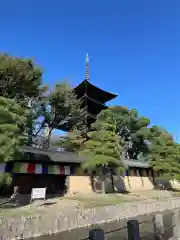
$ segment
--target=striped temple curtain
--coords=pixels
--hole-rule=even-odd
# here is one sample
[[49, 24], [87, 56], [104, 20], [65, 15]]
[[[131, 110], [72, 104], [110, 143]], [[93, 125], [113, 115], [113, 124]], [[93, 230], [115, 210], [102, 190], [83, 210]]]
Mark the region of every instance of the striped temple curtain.
[[14, 173], [35, 174], [46, 174], [63, 175], [71, 175], [71, 170], [70, 166], [49, 165], [45, 164], [41, 164], [25, 163], [14, 163], [13, 166], [11, 166], [7, 163], [8, 164], [0, 164], [0, 173], [10, 172]]

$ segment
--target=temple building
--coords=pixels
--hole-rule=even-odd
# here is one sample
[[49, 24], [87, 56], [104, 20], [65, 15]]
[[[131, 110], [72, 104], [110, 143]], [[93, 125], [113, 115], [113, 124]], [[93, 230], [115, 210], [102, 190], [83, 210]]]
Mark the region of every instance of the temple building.
[[[94, 190], [98, 192], [99, 185], [98, 181], [93, 180], [91, 176], [86, 173], [77, 171], [84, 160], [74, 154], [67, 152], [60, 152], [56, 149], [51, 147], [47, 149], [31, 147], [26, 147], [21, 150], [29, 157], [22, 161], [16, 161], [5, 164], [0, 164], [0, 172], [11, 172], [13, 175], [13, 185], [15, 186], [19, 185], [20, 193], [29, 194], [32, 188], [39, 187], [46, 187], [48, 195], [49, 194], [59, 193], [58, 194], [67, 192], [72, 193], [80, 192], [84, 193], [88, 193]], [[87, 54], [86, 61], [85, 79], [73, 90], [76, 94], [78, 98], [82, 100], [82, 107], [86, 107], [85, 116], [85, 120], [87, 124], [87, 128], [95, 121], [98, 114], [107, 107], [106, 103], [118, 96], [117, 95], [106, 91], [97, 87], [90, 82], [89, 69], [89, 59]], [[130, 160], [124, 159], [125, 173], [119, 180], [114, 176], [114, 183], [116, 191], [129, 191], [147, 189], [153, 189], [154, 174], [148, 163]], [[68, 131], [72, 126], [65, 124], [61, 129]], [[107, 184], [112, 185], [111, 177]]]

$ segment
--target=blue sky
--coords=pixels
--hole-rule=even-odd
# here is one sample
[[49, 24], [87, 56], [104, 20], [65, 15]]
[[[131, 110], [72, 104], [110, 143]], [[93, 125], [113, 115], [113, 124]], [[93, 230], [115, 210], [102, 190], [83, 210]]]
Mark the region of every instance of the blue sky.
[[54, 0], [49, 1], [35, 0], [27, 1], [17, 0], [15, 1], [1, 1], [1, 16], [0, 27], [1, 31], [0, 42], [0, 51], [5, 52], [22, 57], [31, 57], [35, 59], [36, 63], [40, 64], [44, 71], [43, 81], [52, 85], [56, 82], [66, 79], [75, 86], [83, 80], [84, 76], [84, 65], [86, 52], [88, 52], [90, 57], [90, 81], [96, 85], [119, 95], [111, 104], [117, 104], [133, 108], [137, 108], [140, 114], [150, 118], [152, 123], [167, 128], [177, 140], [180, 140], [180, 33], [180, 0], [123, 0], [106, 1], [98, 0], [85, 1], [79, 0], [74, 1]]

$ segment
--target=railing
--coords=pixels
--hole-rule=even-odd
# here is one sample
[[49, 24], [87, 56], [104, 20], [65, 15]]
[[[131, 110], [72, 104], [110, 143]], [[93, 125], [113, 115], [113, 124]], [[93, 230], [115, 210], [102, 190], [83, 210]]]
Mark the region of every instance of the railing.
[[[113, 233], [117, 233], [115, 237], [114, 238], [117, 239], [119, 235], [119, 239], [137, 240], [146, 239], [154, 239], [158, 240], [169, 239], [180, 239], [180, 211], [179, 209], [175, 209], [171, 215], [172, 219], [171, 224], [167, 225], [169, 226], [164, 226], [164, 219], [166, 216], [166, 214], [159, 213], [154, 215], [152, 219], [152, 221], [139, 221], [135, 219], [132, 219], [127, 221], [127, 225], [121, 228], [116, 229], [109, 231], [105, 231], [100, 228], [91, 229], [89, 232], [89, 237], [80, 240], [105, 240], [108, 235], [111, 234], [110, 240], [111, 239], [113, 240], [113, 234]], [[142, 236], [140, 231], [141, 225], [146, 225], [146, 224], [150, 225], [151, 223], [153, 230], [145, 235]], [[125, 232], [121, 234], [122, 230], [123, 231]], [[168, 215], [170, 218], [169, 214]]]

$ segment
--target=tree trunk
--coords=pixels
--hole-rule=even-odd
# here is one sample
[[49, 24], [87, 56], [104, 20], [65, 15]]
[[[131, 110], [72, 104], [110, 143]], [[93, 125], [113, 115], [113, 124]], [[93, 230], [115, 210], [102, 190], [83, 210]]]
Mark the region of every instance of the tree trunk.
[[105, 183], [106, 179], [106, 175], [103, 173], [101, 173], [101, 177], [102, 187], [102, 194], [106, 194], [106, 187]]
[[49, 148], [51, 136], [52, 134], [53, 128], [51, 128], [53, 127], [49, 128], [48, 136], [46, 140], [46, 147]]
[[105, 180], [103, 178], [102, 183], [102, 193], [103, 195], [106, 194], [105, 184]]
[[112, 185], [112, 189], [113, 193], [115, 192], [114, 181], [112, 170], [110, 173]]

